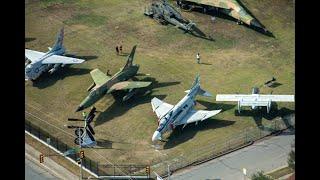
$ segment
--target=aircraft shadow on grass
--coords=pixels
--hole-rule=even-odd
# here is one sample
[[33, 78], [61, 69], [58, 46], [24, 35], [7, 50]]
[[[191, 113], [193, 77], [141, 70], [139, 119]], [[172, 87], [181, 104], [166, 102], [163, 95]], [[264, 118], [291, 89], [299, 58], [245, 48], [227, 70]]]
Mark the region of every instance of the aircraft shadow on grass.
[[268, 114], [265, 107], [256, 109], [254, 110], [241, 110], [240, 114], [237, 109], [236, 111], [235, 109], [235, 116], [249, 116], [253, 118], [258, 128], [262, 129], [263, 130], [268, 130], [273, 131], [270, 129], [268, 129], [268, 127], [263, 126], [262, 121], [263, 117], [264, 118], [268, 120], [272, 120], [276, 118], [277, 117], [281, 117], [281, 118], [286, 126], [287, 127], [291, 127], [289, 120], [287, 118], [283, 118], [286, 116], [294, 113], [296, 111], [286, 108], [284, 108], [278, 109], [278, 107], [276, 103], [272, 103], [272, 106], [269, 113]]
[[[104, 112], [99, 113], [99, 114], [95, 122], [95, 126], [97, 126], [103, 124], [103, 123], [113, 119], [114, 118], [122, 115], [130, 109], [140, 104], [150, 103], [152, 98], [156, 97], [160, 99], [164, 99], [167, 95], [152, 95], [152, 93], [156, 91], [156, 88], [164, 87], [168, 86], [172, 86], [181, 83], [179, 82], [159, 82], [154, 79], [156, 78], [150, 77], [146, 77], [139, 80], [142, 81], [150, 81], [152, 82], [150, 86], [145, 88], [137, 89], [137, 94], [136, 94], [128, 100], [124, 102], [122, 102], [122, 98], [124, 97], [127, 92], [122, 91], [118, 91], [113, 93], [112, 94], [115, 100], [113, 104], [107, 108]], [[131, 79], [135, 80], [138, 78], [133, 78]], [[150, 108], [151, 110], [151, 106], [150, 104]]]
[[213, 65], [210, 63], [206, 63], [200, 62], [200, 64], [205, 65]]
[[273, 83], [269, 86], [267, 87], [274, 88], [281, 86], [283, 84], [276, 82]]
[[222, 109], [222, 111], [220, 113], [224, 111], [230, 110], [231, 109], [235, 107], [236, 105], [231, 104], [217, 103], [213, 103], [201, 100], [196, 100], [197, 103], [201, 104], [201, 105], [206, 107], [205, 111], [206, 110], [215, 110]]
[[192, 29], [192, 31], [186, 32], [188, 31], [184, 31], [185, 34], [189, 34], [197, 38], [199, 38], [211, 41], [215, 41], [210, 35], [208, 36], [197, 27], [195, 26], [193, 26]]
[[59, 80], [61, 80], [65, 78], [65, 77], [79, 75], [87, 74], [91, 71], [90, 69], [78, 68], [74, 68], [67, 65], [62, 68], [58, 70], [52, 74], [51, 75], [47, 72], [42, 74], [37, 80], [32, 83], [33, 86], [39, 88], [39, 89], [43, 89], [50, 86], [54, 84]]
[[96, 139], [97, 145], [98, 147], [95, 148], [100, 149], [102, 148], [105, 149], [113, 149], [112, 145], [113, 143], [113, 141], [101, 139], [97, 140]]
[[176, 127], [165, 141], [166, 141], [163, 147], [163, 149], [169, 149], [174, 147], [191, 139], [195, 136], [197, 132], [212, 129], [210, 130], [221, 128], [228, 126], [229, 126], [235, 123], [235, 121], [225, 120], [212, 119], [208, 119], [201, 122], [200, 122], [196, 125], [193, 123], [189, 124], [182, 129], [182, 125]]
[[121, 142], [117, 142], [109, 140], [102, 139], [98, 139], [97, 141], [96, 139], [97, 145], [97, 146], [93, 148], [96, 149], [110, 149], [119, 150], [123, 150], [119, 148], [114, 148], [113, 145], [113, 143], [130, 144], [129, 143]]
[[26, 42], [28, 42], [36, 40], [36, 38], [27, 38], [26, 36], [25, 41]]
[[135, 95], [140, 97], [133, 97], [126, 101], [127, 102], [122, 102], [122, 98], [124, 94], [125, 93], [117, 92], [117, 93], [113, 93], [112, 95], [115, 99], [114, 103], [107, 108], [104, 112], [99, 113], [99, 114], [94, 123], [95, 123], [95, 126], [98, 126], [104, 123], [122, 115], [128, 111], [128, 110], [133, 108], [138, 105], [146, 103], [150, 103], [151, 99], [154, 97], [156, 97], [160, 99], [163, 99], [167, 96], [165, 95], [158, 95], [154, 96], [150, 93], [146, 95], [141, 96], [138, 94]]
[[[203, 12], [202, 8], [194, 8], [193, 11], [194, 11], [205, 14], [212, 16], [218, 17], [219, 18], [224, 19], [235, 22], [235, 24], [238, 20], [230, 16], [220, 12], [219, 11], [214, 9]], [[262, 29], [252, 26], [248, 25], [244, 23], [242, 25], [250, 29], [252, 29], [256, 31], [269, 37], [271, 37], [275, 38], [274, 34], [272, 32], [268, 31], [266, 32]], [[243, 3], [239, 2], [241, 1], [236, 1], [246, 10], [246, 12], [259, 22], [261, 24], [262, 24], [243, 4]], [[187, 9], [186, 11], [188, 11]]]

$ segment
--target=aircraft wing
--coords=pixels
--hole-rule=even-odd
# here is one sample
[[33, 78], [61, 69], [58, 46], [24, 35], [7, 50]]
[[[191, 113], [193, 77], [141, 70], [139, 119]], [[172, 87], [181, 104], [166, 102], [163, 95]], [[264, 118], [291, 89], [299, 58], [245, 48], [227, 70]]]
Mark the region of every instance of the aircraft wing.
[[211, 111], [201, 110], [195, 111], [197, 110], [192, 110], [188, 113], [186, 115], [181, 121], [177, 122], [175, 122], [175, 125], [179, 125], [192, 123], [198, 121], [202, 121], [211, 117], [217, 114], [221, 111], [221, 109], [219, 110], [215, 110]]
[[153, 108], [153, 110], [156, 114], [158, 118], [159, 118], [166, 114], [170, 110], [174, 107], [173, 105], [166, 103], [155, 97], [151, 100], [152, 110]]
[[103, 84], [108, 81], [111, 77], [108, 76], [98, 69], [95, 69], [91, 71], [90, 74], [94, 82], [97, 86], [99, 86]]
[[26, 49], [25, 50], [25, 55], [29, 60], [33, 62], [34, 61], [35, 61], [41, 58], [45, 53], [37, 51]]
[[83, 62], [85, 61], [81, 59], [68, 57], [64, 56], [57, 55], [54, 55], [50, 56], [46, 58], [42, 61], [42, 64], [78, 64]]
[[138, 88], [141, 88], [149, 86], [151, 83], [151, 82], [135, 81], [121, 81], [123, 82], [119, 82], [110, 87], [110, 90], [126, 90]]
[[231, 9], [230, 8], [227, 3], [228, 2], [224, 2], [216, 0], [188, 0], [186, 1], [193, 2], [199, 4], [207, 5], [211, 6], [216, 7], [227, 9]]
[[256, 102], [261, 101], [261, 102], [265, 101], [280, 102], [294, 102], [294, 95], [258, 95], [252, 94], [254, 95], [236, 94], [217, 94], [216, 99], [216, 101], [237, 101], [252, 102]]

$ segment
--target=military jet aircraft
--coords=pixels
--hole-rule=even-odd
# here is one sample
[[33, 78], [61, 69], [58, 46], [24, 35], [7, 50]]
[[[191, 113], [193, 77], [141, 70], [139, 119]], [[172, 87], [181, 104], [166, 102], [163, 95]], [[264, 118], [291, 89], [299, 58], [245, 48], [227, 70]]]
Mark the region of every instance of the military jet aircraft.
[[176, 0], [178, 6], [182, 8], [183, 9], [192, 10], [196, 8], [202, 8], [204, 13], [210, 10], [217, 10], [238, 20], [238, 24], [240, 24], [244, 23], [250, 26], [258, 27], [258, 28], [262, 29], [266, 32], [268, 32], [268, 30], [260, 23], [249, 14], [237, 1], [238, 0]]
[[84, 60], [80, 59], [62, 56], [65, 52], [66, 51], [64, 47], [63, 46], [64, 28], [61, 28], [61, 29], [57, 37], [57, 39], [53, 47], [51, 49], [49, 46], [49, 51], [45, 53], [27, 49], [25, 49], [25, 55], [27, 59], [28, 59], [26, 64], [25, 65], [25, 79], [28, 80], [35, 80], [43, 73], [48, 71], [51, 74], [57, 70], [61, 67], [65, 66], [67, 64], [78, 64], [84, 62]]
[[169, 23], [174, 25], [179, 28], [183, 29], [184, 31], [189, 32], [193, 34], [196, 33], [195, 35], [204, 36], [205, 38], [205, 34], [202, 32], [197, 28], [196, 29], [196, 24], [182, 17], [182, 15], [172, 6], [165, 0], [162, 0], [157, 2], [153, 2], [149, 8], [145, 10], [144, 14], [151, 17], [156, 20], [160, 23], [163, 24], [167, 24]]
[[257, 88], [253, 88], [252, 90], [252, 94], [217, 94], [216, 99], [216, 101], [237, 101], [238, 103], [238, 112], [240, 113], [242, 105], [243, 106], [251, 106], [252, 109], [256, 109], [258, 107], [263, 106], [267, 107], [267, 113], [269, 113], [271, 108], [271, 103], [274, 102], [294, 102], [294, 95], [263, 95], [259, 94], [259, 89]]
[[115, 91], [124, 90], [128, 90], [128, 93], [123, 97], [123, 101], [126, 101], [136, 93], [135, 89], [139, 88], [143, 88], [149, 86], [152, 82], [132, 81], [126, 81], [135, 76], [139, 69], [139, 65], [135, 64], [132, 64], [136, 48], [136, 46], [134, 46], [129, 56], [128, 57], [126, 65], [118, 72], [111, 77], [105, 74], [98, 69], [95, 69], [90, 72], [94, 82], [86, 91], [90, 91], [89, 95], [83, 100], [75, 112], [80, 111], [92, 105], [104, 96], [104, 95], [109, 94]]
[[154, 133], [152, 137], [152, 141], [154, 142], [161, 139], [162, 134], [169, 130], [173, 130], [176, 126], [180, 125], [184, 125], [183, 129], [187, 124], [195, 122], [198, 123], [198, 121], [202, 121], [211, 117], [219, 113], [222, 109], [218, 110], [209, 111], [201, 110], [197, 111], [192, 108], [195, 104], [195, 99], [196, 95], [200, 95], [209, 97], [213, 95], [201, 89], [200, 84], [200, 78], [198, 74], [195, 79], [195, 80], [190, 90], [184, 91], [188, 94], [175, 105], [168, 104], [162, 101], [157, 98], [153, 98], [151, 101], [152, 108], [155, 113], [159, 119], [158, 122], [158, 127]]
[[[78, 145], [81, 143], [81, 147], [93, 147], [97, 145], [97, 143], [93, 135], [95, 135], [95, 133], [91, 125], [90, 124], [93, 120], [95, 116], [96, 111], [97, 112], [95, 107], [92, 107], [90, 111], [87, 115], [84, 116], [84, 119], [70, 118], [68, 118], [68, 121], [84, 121], [84, 126], [79, 126], [69, 125], [68, 128], [76, 128], [75, 132], [75, 136], [76, 134], [77, 138], [75, 138], [74, 143]], [[80, 140], [79, 138], [80, 136]]]

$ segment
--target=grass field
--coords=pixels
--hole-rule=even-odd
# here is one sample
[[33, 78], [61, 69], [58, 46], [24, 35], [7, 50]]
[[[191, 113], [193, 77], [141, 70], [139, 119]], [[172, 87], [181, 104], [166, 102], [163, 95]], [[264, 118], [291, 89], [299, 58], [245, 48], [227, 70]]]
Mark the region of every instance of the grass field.
[[[137, 76], [138, 79], [153, 80], [152, 90], [150, 94], [135, 97], [126, 103], [116, 102], [112, 96], [107, 96], [96, 103], [97, 109], [101, 111], [94, 123], [99, 148], [86, 150], [86, 155], [99, 162], [152, 164], [179, 156], [186, 155], [196, 147], [234, 136], [248, 128], [258, 128], [257, 123], [252, 116], [235, 116], [236, 104], [224, 104], [215, 102], [215, 95], [221, 93], [251, 93], [252, 86], [259, 86], [274, 76], [282, 85], [275, 88], [261, 88], [261, 93], [286, 94], [295, 94], [295, 19], [294, 4], [288, 0], [241, 0], [251, 13], [274, 34], [275, 38], [266, 36], [247, 27], [237, 25], [234, 21], [218, 18], [213, 24], [210, 20], [210, 16], [198, 13], [182, 12], [184, 16], [196, 23], [201, 30], [214, 38], [213, 42], [187, 34], [171, 25], [161, 26], [155, 21], [143, 15], [144, 8], [151, 1], [145, 0], [110, 0], [106, 1], [96, 0], [42, 0], [28, 0], [25, 6], [25, 34], [26, 38], [34, 39], [25, 43], [26, 48], [41, 51], [47, 51], [47, 47], [52, 46], [55, 40], [56, 34], [61, 27], [65, 26], [65, 33], [64, 44], [68, 51], [88, 59], [86, 63], [71, 66], [50, 76], [43, 75], [37, 83], [26, 82], [25, 86], [26, 102], [26, 116], [34, 122], [56, 136], [71, 144], [73, 131], [64, 127], [68, 117], [81, 117], [81, 113], [74, 113], [77, 107], [87, 94], [86, 90], [92, 82], [89, 72], [94, 68], [98, 68], [105, 72], [109, 69], [112, 74], [118, 71], [125, 64], [126, 56], [116, 56], [115, 47], [118, 43], [122, 43], [125, 52], [129, 53], [133, 45], [138, 44], [134, 62], [140, 65], [140, 73], [151, 74], [147, 77]], [[185, 90], [189, 89], [197, 73], [201, 75], [201, 86], [206, 90], [214, 94], [212, 98], [197, 97], [198, 102], [197, 109], [222, 109], [226, 110], [214, 117], [196, 126], [192, 124], [187, 126], [185, 130], [172, 138], [167, 142], [170, 146], [162, 142], [163, 150], [157, 151], [152, 147], [151, 137], [157, 126], [157, 117], [152, 111], [150, 101], [153, 97], [157, 97], [171, 104], [177, 103], [185, 94]], [[277, 108], [295, 109], [294, 103], [280, 103]], [[198, 51], [204, 64], [196, 64], [195, 56]], [[266, 125], [273, 121], [263, 117], [259, 123]]]

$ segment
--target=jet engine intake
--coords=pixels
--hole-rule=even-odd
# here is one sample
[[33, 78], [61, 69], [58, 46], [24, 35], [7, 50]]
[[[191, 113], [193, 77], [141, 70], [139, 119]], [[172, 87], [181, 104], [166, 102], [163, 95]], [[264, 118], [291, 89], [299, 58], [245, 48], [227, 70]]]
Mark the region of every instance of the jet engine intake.
[[87, 90], [88, 92], [93, 88], [95, 88], [93, 87], [97, 84], [93, 83]]
[[54, 68], [51, 68], [48, 72], [51, 74], [58, 70], [60, 66], [60, 64], [56, 64], [52, 67]]

